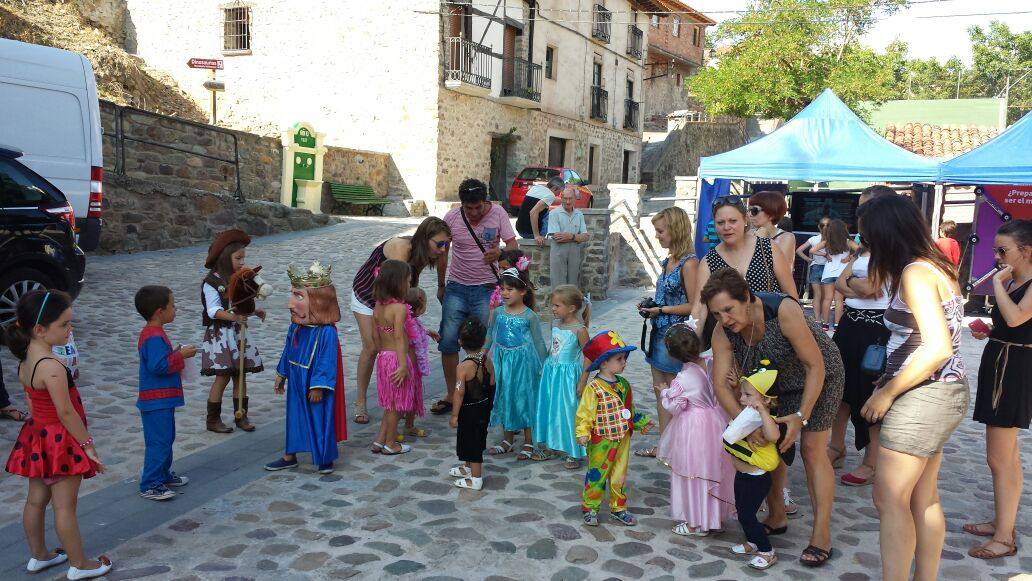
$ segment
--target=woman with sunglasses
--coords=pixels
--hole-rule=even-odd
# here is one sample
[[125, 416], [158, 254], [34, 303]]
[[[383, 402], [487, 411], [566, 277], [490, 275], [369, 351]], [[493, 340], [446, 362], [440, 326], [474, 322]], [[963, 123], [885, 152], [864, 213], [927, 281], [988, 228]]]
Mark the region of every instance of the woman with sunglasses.
[[875, 289], [888, 283], [890, 302], [884, 313], [884, 324], [890, 329], [884, 372], [876, 383], [876, 388], [860, 412], [869, 423], [880, 423], [877, 474], [872, 495], [879, 514], [882, 578], [888, 581], [908, 580], [915, 559], [914, 580], [936, 580], [942, 555], [946, 528], [937, 483], [943, 456], [943, 447], [968, 411], [969, 393], [964, 362], [960, 350], [965, 303], [957, 283], [957, 270], [935, 245], [923, 213], [913, 202], [902, 196], [884, 196], [858, 207], [859, 230], [872, 252], [867, 275]]
[[417, 287], [421, 272], [428, 267], [437, 270], [438, 280], [437, 300], [443, 299], [448, 250], [451, 239], [451, 229], [441, 218], [429, 217], [423, 220], [411, 236], [401, 236], [389, 239], [378, 245], [359, 269], [353, 280], [351, 307], [359, 328], [362, 342], [362, 349], [359, 356], [357, 374], [357, 396], [354, 422], [360, 424], [368, 424], [370, 419], [367, 408], [367, 394], [376, 353], [374, 338], [373, 307], [375, 303], [372, 290], [373, 283], [383, 262], [390, 259], [407, 262], [412, 270], [411, 286]]
[[749, 222], [759, 237], [770, 239], [773, 245], [783, 252], [791, 267], [794, 261], [796, 247], [794, 235], [789, 231], [783, 230], [777, 226], [787, 213], [788, 207], [784, 195], [779, 192], [763, 191], [755, 194], [749, 198], [748, 206]]
[[994, 518], [989, 522], [964, 524], [964, 532], [990, 538], [969, 551], [969, 555], [981, 559], [993, 559], [1016, 554], [1015, 531], [1016, 516], [1022, 493], [1023, 471], [1017, 435], [1019, 429], [1028, 429], [1032, 420], [1032, 389], [1028, 386], [1032, 372], [1032, 292], [1028, 291], [1032, 277], [1032, 220], [1013, 220], [1002, 225], [996, 233], [994, 251], [1001, 269], [993, 276], [992, 283], [997, 306], [992, 313], [992, 326], [988, 334], [972, 330], [976, 339], [988, 341], [981, 358], [973, 419], [986, 425], [986, 458], [992, 473], [994, 492]]

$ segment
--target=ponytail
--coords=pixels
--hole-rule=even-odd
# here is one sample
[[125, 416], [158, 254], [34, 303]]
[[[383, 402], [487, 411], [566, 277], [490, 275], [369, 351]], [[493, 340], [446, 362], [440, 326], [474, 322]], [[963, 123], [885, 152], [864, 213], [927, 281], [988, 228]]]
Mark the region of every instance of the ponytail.
[[27, 358], [27, 350], [32, 338], [32, 329], [37, 325], [48, 326], [53, 323], [70, 307], [72, 302], [70, 296], [60, 291], [54, 291], [34, 290], [22, 296], [16, 307], [16, 320], [7, 330], [5, 339], [8, 347], [18, 360], [23, 361]]

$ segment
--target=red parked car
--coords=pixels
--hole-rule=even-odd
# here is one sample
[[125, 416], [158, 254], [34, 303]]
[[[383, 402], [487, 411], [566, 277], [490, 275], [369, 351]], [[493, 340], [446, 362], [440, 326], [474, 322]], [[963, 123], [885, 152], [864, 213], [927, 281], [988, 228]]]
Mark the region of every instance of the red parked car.
[[[517, 212], [523, 202], [528, 189], [533, 185], [546, 185], [550, 178], [560, 176], [564, 182], [576, 186], [576, 197], [575, 208], [593, 208], [593, 196], [591, 191], [585, 186], [588, 182], [580, 176], [577, 172], [570, 168], [556, 167], [526, 167], [514, 180], [509, 193], [508, 202], [510, 212]], [[552, 206], [561, 205], [558, 196]]]

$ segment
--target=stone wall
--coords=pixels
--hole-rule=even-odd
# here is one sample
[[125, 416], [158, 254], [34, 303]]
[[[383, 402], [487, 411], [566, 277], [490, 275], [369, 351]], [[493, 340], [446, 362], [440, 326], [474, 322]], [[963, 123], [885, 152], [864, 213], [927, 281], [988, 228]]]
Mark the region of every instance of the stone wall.
[[652, 225], [642, 213], [645, 186], [637, 184], [609, 184], [609, 210], [611, 214], [611, 224], [608, 239], [609, 252], [612, 257], [608, 273], [610, 286], [648, 287], [653, 286], [659, 274], [661, 257], [663, 252], [654, 237], [654, 231], [646, 231], [644, 227]]
[[234, 227], [240, 228], [253, 235], [263, 235], [309, 229], [334, 223], [335, 219], [327, 215], [314, 215], [309, 211], [289, 208], [277, 203], [265, 201], [248, 201], [241, 203], [231, 195], [223, 192], [208, 192], [155, 181], [123, 176], [106, 176], [103, 212], [105, 223], [101, 236], [99, 254], [155, 250], [180, 247], [209, 242], [217, 232]]
[[[105, 170], [108, 175], [114, 175], [119, 154], [116, 138], [120, 116], [122, 134], [130, 139], [124, 140], [124, 167], [121, 171], [127, 176], [210, 192], [236, 193], [236, 167], [231, 163], [208, 158], [198, 154], [229, 160], [234, 159], [234, 135], [239, 159], [241, 192], [246, 200], [279, 201], [282, 170], [282, 144], [279, 138], [259, 135], [209, 126], [122, 108], [108, 101], [101, 101]], [[324, 180], [342, 183], [359, 183], [369, 185], [382, 197], [399, 190], [391, 184], [393, 162], [388, 154], [329, 146], [324, 157]], [[168, 145], [191, 152], [184, 152], [132, 140], [139, 139]], [[326, 205], [322, 210], [329, 212], [332, 208]]]
[[[596, 169], [597, 178], [591, 188], [600, 200], [607, 193], [602, 184], [621, 182], [624, 150], [633, 151], [630, 180], [637, 181], [641, 144], [641, 133], [614, 129], [611, 125], [572, 119], [539, 111], [519, 108], [446, 90], [440, 96], [440, 114], [439, 165], [437, 179], [437, 201], [452, 201], [456, 199], [458, 186], [467, 176], [490, 182], [492, 135], [504, 135], [515, 127], [514, 139], [509, 149], [506, 183], [511, 184], [515, 175], [527, 165], [542, 165], [547, 163], [549, 136], [557, 136], [569, 140], [573, 145], [565, 163], [587, 179], [589, 147], [593, 145], [599, 148]], [[501, 194], [507, 196], [507, 190]]]
[[651, 189], [660, 192], [675, 189], [675, 176], [693, 175], [697, 174], [701, 157], [714, 155], [732, 150], [746, 143], [745, 122], [721, 123], [704, 123], [685, 123], [684, 127], [670, 132], [663, 143], [654, 145], [663, 149], [654, 156], [650, 152], [648, 165], [643, 170]]
[[[610, 226], [610, 211], [602, 209], [584, 209], [583, 211], [588, 231], [592, 236], [585, 244], [580, 279], [580, 287], [583, 292], [590, 294], [593, 300], [603, 300], [608, 297], [610, 258], [608, 241]], [[537, 288], [535, 296], [537, 303], [537, 311], [544, 316], [551, 317], [548, 299], [552, 284], [549, 274], [549, 245], [538, 246], [533, 239], [518, 239], [519, 247], [531, 260], [531, 280]]]

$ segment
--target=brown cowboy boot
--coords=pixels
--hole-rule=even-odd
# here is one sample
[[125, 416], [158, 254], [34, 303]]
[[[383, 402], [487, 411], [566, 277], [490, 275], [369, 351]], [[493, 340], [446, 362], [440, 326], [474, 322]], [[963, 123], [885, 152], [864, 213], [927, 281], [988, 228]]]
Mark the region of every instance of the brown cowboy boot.
[[218, 433], [229, 433], [233, 431], [233, 428], [225, 425], [221, 419], [221, 414], [222, 402], [208, 402], [207, 405], [206, 430]]
[[[234, 417], [235, 425], [246, 432], [252, 432], [256, 429], [254, 425], [249, 422], [247, 417], [248, 409], [248, 397], [242, 397], [242, 408], [238, 408], [238, 399], [233, 397], [234, 407]], [[242, 412], [238, 420], [236, 414], [236, 413], [238, 410]]]

